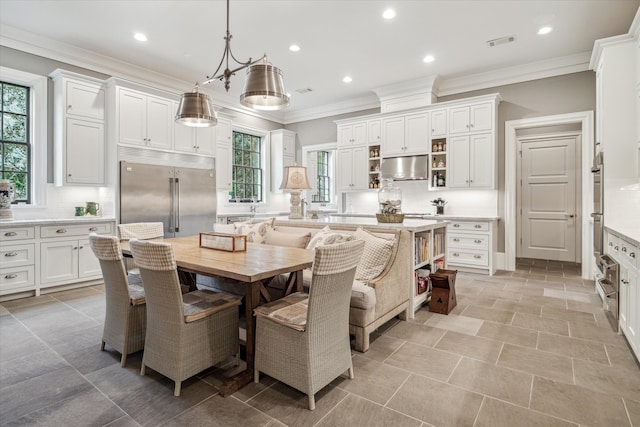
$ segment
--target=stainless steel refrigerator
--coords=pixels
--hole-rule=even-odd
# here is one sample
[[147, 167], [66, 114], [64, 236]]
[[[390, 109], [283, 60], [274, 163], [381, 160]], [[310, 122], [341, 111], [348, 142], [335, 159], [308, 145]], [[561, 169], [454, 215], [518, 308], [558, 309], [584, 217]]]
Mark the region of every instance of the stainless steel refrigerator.
[[215, 173], [214, 169], [203, 169], [152, 165], [120, 161], [120, 189], [119, 196], [120, 223], [147, 222], [163, 222], [165, 237], [177, 237], [195, 235], [202, 231], [212, 231], [216, 220], [216, 196]]

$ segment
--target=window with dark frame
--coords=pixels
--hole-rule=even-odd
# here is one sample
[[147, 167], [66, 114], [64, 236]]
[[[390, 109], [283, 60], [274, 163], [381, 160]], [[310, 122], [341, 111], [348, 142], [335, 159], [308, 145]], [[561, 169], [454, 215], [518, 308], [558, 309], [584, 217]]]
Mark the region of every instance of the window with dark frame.
[[23, 86], [0, 81], [0, 90], [1, 94], [0, 105], [0, 178], [9, 180], [16, 185], [15, 203], [20, 202], [31, 203], [31, 164], [30, 160], [31, 154], [30, 129], [30, 88]]
[[250, 203], [262, 201], [263, 189], [262, 148], [262, 137], [236, 131], [233, 131], [233, 143], [232, 188], [229, 194], [230, 202]]
[[325, 151], [319, 151], [316, 153], [317, 177], [317, 193], [312, 196], [312, 202], [321, 203], [330, 203], [330, 188], [329, 165], [329, 152]]

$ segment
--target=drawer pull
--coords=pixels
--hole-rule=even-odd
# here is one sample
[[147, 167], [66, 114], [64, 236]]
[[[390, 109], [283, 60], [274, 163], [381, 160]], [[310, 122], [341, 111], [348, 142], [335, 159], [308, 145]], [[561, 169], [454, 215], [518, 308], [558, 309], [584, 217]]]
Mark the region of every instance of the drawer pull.
[[17, 252], [8, 252], [3, 256], [8, 257], [13, 257], [18, 255]]
[[637, 257], [636, 256], [635, 252], [631, 252], [629, 255], [629, 257], [633, 258]]
[[478, 239], [475, 239], [474, 242], [478, 244], [482, 243], [482, 240]]
[[478, 224], [476, 224], [475, 223], [474, 228], [478, 229], [483, 227], [482, 226]]
[[626, 253], [627, 251], [627, 247], [625, 247], [623, 246], [621, 250]]
[[62, 234], [67, 233], [67, 230], [65, 229], [59, 229], [55, 231], [57, 232], [55, 233]]
[[17, 232], [7, 232], [3, 234], [5, 235], [4, 236], [8, 237], [12, 237], [17, 236]]
[[89, 228], [89, 231], [96, 231], [99, 229], [96, 227], [93, 227]]
[[481, 256], [479, 255], [474, 255], [474, 258], [477, 259], [481, 259]]
[[453, 227], [459, 228], [460, 226], [460, 224], [453, 224]]
[[614, 250], [618, 251], [619, 250], [619, 246], [616, 245], [614, 248]]
[[458, 238], [454, 238], [453, 240], [454, 242], [458, 242], [461, 240]]
[[16, 274], [8, 274], [3, 277], [6, 279], [14, 279], [18, 277], [18, 275]]
[[453, 253], [452, 255], [456, 257], [459, 257], [460, 256], [459, 253]]

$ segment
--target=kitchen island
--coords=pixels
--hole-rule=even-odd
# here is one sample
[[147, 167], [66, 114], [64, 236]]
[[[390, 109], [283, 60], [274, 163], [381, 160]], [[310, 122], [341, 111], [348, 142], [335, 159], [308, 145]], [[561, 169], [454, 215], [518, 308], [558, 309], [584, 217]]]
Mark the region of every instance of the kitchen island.
[[447, 221], [437, 221], [418, 219], [405, 219], [403, 223], [379, 223], [375, 218], [340, 216], [332, 216], [315, 219], [306, 218], [295, 220], [284, 217], [277, 217], [275, 221], [275, 227], [297, 227], [303, 229], [311, 228], [320, 229], [328, 225], [331, 230], [353, 231], [359, 227], [374, 233], [378, 232], [401, 231], [404, 236], [399, 243], [404, 246], [398, 249], [400, 253], [409, 255], [396, 257], [393, 262], [401, 267], [405, 272], [403, 276], [406, 283], [409, 302], [406, 317], [413, 318], [415, 312], [427, 301], [428, 295], [427, 289], [418, 287], [418, 277], [426, 275], [428, 269], [444, 268], [445, 262]]

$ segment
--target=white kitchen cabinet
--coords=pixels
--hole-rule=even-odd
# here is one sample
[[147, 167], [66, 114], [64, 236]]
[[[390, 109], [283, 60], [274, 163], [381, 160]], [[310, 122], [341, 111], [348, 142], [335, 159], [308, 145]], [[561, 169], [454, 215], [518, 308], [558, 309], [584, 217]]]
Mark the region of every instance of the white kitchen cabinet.
[[216, 127], [199, 127], [195, 128], [182, 125], [175, 123], [173, 135], [173, 149], [177, 151], [209, 156], [215, 156], [216, 150]]
[[466, 106], [453, 107], [449, 109], [449, 127], [448, 131], [450, 135], [478, 132], [492, 131], [494, 127], [494, 104], [490, 102], [474, 104]]
[[447, 250], [447, 268], [459, 269], [474, 272], [481, 272], [493, 275], [496, 269], [494, 265], [493, 253], [496, 246], [496, 232], [493, 226], [494, 221], [454, 220], [447, 226], [447, 242], [446, 246]]
[[495, 160], [494, 139], [492, 134], [477, 134], [479, 135], [459, 136], [450, 138], [448, 142], [448, 154], [447, 187], [454, 188], [493, 188], [495, 179]]
[[367, 143], [367, 121], [338, 126], [338, 147], [344, 147], [364, 145]]
[[54, 181], [57, 186], [68, 185], [88, 185], [101, 186], [106, 184], [106, 153], [104, 121], [105, 117], [105, 92], [102, 81], [62, 70], [57, 70], [50, 74], [54, 83]]
[[368, 148], [364, 147], [358, 147], [342, 149], [337, 149], [337, 173], [336, 182], [338, 190], [344, 191], [363, 190], [367, 188], [368, 170]]
[[170, 100], [150, 95], [130, 89], [119, 87], [117, 95], [117, 123], [118, 144], [129, 144], [164, 149], [172, 149], [174, 102]]
[[429, 140], [429, 112], [423, 112], [409, 115], [384, 118], [382, 121], [382, 128], [381, 149], [383, 157], [424, 154], [428, 154]]
[[7, 295], [13, 293], [36, 290], [36, 285], [35, 274], [36, 252], [35, 227], [17, 227], [3, 230], [0, 235], [0, 296]]
[[283, 174], [285, 166], [292, 166], [296, 164], [296, 147], [295, 143], [296, 137], [296, 133], [283, 129], [270, 132], [271, 158], [271, 191], [275, 193], [282, 193], [279, 187], [282, 182]]
[[431, 138], [437, 138], [446, 137], [447, 133], [447, 117], [448, 117], [446, 108], [439, 110], [435, 110], [431, 112]]
[[380, 119], [373, 120], [367, 120], [367, 137], [368, 145], [380, 145], [381, 139], [381, 126], [382, 124]]
[[231, 144], [223, 143], [218, 143], [216, 147], [216, 188], [219, 190], [230, 190], [232, 186], [232, 148]]

